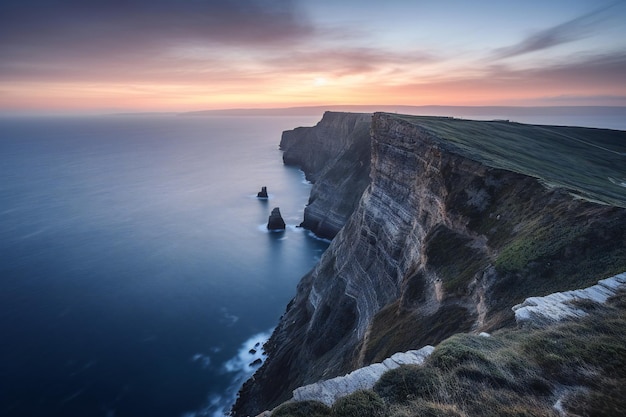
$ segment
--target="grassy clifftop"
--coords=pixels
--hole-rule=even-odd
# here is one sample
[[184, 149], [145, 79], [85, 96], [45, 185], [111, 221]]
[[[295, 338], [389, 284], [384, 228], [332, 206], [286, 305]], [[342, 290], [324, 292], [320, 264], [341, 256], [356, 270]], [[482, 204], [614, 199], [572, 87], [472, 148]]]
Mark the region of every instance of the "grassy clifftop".
[[445, 117], [390, 115], [396, 118], [419, 126], [441, 139], [445, 146], [453, 145], [455, 151], [493, 167], [509, 170], [542, 179], [546, 184], [564, 187], [584, 198], [622, 207], [626, 207], [626, 131], [575, 127], [532, 125], [503, 121], [481, 121], [458, 119]]

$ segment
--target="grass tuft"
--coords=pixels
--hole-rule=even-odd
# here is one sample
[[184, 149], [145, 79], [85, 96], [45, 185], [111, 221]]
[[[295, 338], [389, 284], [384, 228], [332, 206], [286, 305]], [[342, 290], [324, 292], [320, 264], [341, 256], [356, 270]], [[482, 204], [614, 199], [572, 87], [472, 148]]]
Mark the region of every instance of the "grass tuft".
[[301, 402], [295, 402], [285, 403], [276, 408], [272, 413], [272, 417], [328, 417], [332, 415], [331, 408], [322, 403], [315, 401], [303, 401]]
[[374, 391], [388, 403], [405, 403], [417, 398], [428, 399], [432, 399], [436, 398], [436, 393], [440, 384], [440, 378], [439, 374], [435, 369], [418, 366], [403, 366], [390, 371], [384, 374], [374, 387]]
[[361, 390], [340, 399], [336, 401], [332, 408], [333, 416], [340, 417], [383, 417], [386, 413], [386, 407], [383, 401], [375, 392], [366, 390]]

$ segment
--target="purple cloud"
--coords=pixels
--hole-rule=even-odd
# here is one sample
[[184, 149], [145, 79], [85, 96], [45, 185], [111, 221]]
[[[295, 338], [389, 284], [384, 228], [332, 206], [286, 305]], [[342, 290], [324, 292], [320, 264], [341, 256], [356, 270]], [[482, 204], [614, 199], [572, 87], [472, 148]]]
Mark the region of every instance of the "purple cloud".
[[201, 42], [206, 45], [226, 44], [231, 45], [248, 45], [291, 42], [313, 34], [313, 28], [291, 0], [243, 0], [231, 1], [161, 0], [60, 0], [24, 0], [0, 3], [0, 56], [7, 59], [31, 57], [34, 62], [40, 55], [44, 60], [57, 56], [72, 58], [83, 55], [92, 55], [100, 53], [117, 53], [123, 56], [130, 51], [153, 50], [181, 42]]
[[606, 12], [619, 3], [614, 3], [607, 6], [597, 9], [573, 19], [560, 24], [534, 33], [527, 37], [517, 44], [501, 48], [496, 49], [494, 55], [496, 59], [508, 58], [546, 49], [581, 39], [591, 34], [597, 25], [607, 18]]

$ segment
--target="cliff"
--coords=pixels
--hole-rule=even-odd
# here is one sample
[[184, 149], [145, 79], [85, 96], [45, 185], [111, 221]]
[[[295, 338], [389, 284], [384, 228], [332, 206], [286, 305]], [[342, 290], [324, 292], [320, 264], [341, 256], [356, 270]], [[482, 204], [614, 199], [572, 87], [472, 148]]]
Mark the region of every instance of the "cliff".
[[285, 164], [298, 166], [304, 171], [307, 179], [313, 183], [308, 204], [305, 210], [302, 226], [325, 238], [333, 238], [345, 223], [354, 210], [363, 192], [369, 183], [368, 175], [370, 168], [370, 140], [369, 133], [371, 114], [353, 114], [326, 112], [320, 122], [315, 127], [301, 127], [283, 133], [279, 147], [284, 151], [283, 160]]
[[455, 333], [490, 331], [515, 323], [511, 308], [528, 297], [581, 288], [626, 269], [626, 210], [617, 205], [625, 205], [623, 158], [625, 132], [526, 125], [502, 122], [476, 122], [452, 119], [374, 114], [371, 126], [371, 159], [370, 182], [353, 212], [313, 271], [302, 278], [296, 294], [266, 346], [268, 360], [244, 386], [233, 410], [235, 415], [255, 415], [288, 399], [295, 388], [343, 374], [401, 352], [436, 344]]

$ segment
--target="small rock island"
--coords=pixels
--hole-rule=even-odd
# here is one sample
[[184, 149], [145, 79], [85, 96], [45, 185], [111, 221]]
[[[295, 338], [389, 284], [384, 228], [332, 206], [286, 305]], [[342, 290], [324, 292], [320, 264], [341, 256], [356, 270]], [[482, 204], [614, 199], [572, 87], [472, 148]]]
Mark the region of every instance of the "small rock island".
[[277, 207], [272, 210], [268, 220], [267, 229], [276, 231], [285, 230], [286, 225], [281, 215], [280, 211], [278, 207]]
[[267, 187], [265, 186], [263, 186], [260, 192], [257, 193], [257, 198], [266, 199], [268, 199]]

